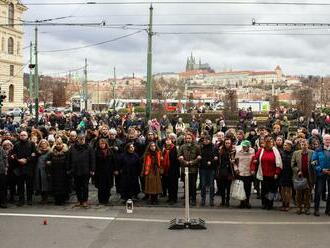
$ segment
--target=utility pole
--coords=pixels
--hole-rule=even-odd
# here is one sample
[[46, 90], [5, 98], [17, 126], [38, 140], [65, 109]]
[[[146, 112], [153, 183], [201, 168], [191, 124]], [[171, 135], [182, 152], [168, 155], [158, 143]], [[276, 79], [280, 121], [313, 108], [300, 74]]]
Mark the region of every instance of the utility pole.
[[326, 107], [325, 99], [324, 95], [325, 97], [324, 90], [324, 85], [323, 76], [321, 79], [321, 107]]
[[98, 107], [99, 112], [101, 112], [100, 109], [101, 109], [100, 106], [100, 90], [99, 86], [100, 88], [99, 84], [100, 86], [100, 81], [98, 81], [97, 91], [97, 95]]
[[88, 94], [87, 79], [87, 58], [85, 58], [84, 76], [83, 93], [84, 91], [83, 95], [84, 99], [84, 105], [85, 111], [87, 111], [87, 107], [88, 103], [87, 102]]
[[152, 103], [152, 41], [153, 33], [152, 29], [153, 21], [153, 9], [152, 5], [150, 5], [149, 14], [149, 19], [148, 36], [148, 46], [147, 65], [147, 95], [146, 99], [147, 103], [146, 108], [146, 119], [147, 121], [151, 119]]
[[38, 66], [38, 28], [36, 25], [35, 30], [35, 73], [34, 77], [35, 83], [35, 110], [36, 124], [38, 123], [39, 117], [39, 83]]
[[[32, 117], [32, 107], [33, 91], [33, 68], [30, 68], [29, 79], [29, 110]], [[32, 66], [33, 62], [32, 64], [33, 56], [33, 45], [31, 41], [30, 43], [30, 66]]]
[[116, 67], [114, 67], [114, 80], [112, 84], [113, 88], [113, 108], [115, 111], [116, 107], [115, 92], [116, 80]]

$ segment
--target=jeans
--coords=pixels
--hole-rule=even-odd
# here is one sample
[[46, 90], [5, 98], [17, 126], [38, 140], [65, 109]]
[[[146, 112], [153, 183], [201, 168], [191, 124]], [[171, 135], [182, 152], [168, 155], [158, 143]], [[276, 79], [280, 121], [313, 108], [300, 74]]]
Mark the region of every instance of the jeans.
[[199, 173], [200, 173], [201, 194], [202, 199], [205, 201], [206, 195], [206, 191], [207, 187], [210, 187], [210, 201], [212, 201], [214, 197], [214, 182], [215, 172], [214, 170], [206, 169], [200, 169]]
[[80, 176], [75, 176], [74, 180], [76, 193], [77, 194], [77, 198], [80, 203], [83, 203], [88, 201], [88, 189], [89, 179], [89, 175], [84, 175]]
[[[327, 184], [329, 190], [330, 182], [330, 176], [326, 175], [320, 175], [322, 176], [317, 176], [316, 183], [315, 191], [314, 206], [315, 210], [319, 211], [320, 202], [322, 194], [322, 192], [326, 184]], [[329, 196], [330, 196], [328, 193], [326, 204], [326, 212], [329, 212], [330, 210], [330, 200]]]

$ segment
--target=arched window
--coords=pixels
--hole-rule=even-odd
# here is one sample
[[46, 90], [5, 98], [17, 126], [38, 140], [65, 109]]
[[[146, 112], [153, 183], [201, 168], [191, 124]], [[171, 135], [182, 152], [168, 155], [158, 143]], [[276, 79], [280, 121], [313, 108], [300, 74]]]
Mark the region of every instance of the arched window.
[[12, 83], [9, 87], [9, 102], [14, 102], [14, 86]]
[[12, 37], [11, 36], [8, 40], [8, 54], [14, 54], [14, 41]]
[[8, 23], [12, 28], [14, 25], [14, 4], [12, 3], [10, 3], [8, 7]]

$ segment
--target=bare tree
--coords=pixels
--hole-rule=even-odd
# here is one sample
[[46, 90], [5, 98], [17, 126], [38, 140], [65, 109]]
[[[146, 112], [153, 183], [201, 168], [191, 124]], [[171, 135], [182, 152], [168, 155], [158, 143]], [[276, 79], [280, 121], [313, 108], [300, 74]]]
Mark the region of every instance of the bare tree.
[[160, 79], [156, 80], [154, 80], [153, 85], [153, 94], [161, 99], [164, 99], [177, 98], [180, 92], [181, 92], [183, 96], [184, 86], [183, 82], [180, 81], [172, 78], [167, 80], [161, 77]]
[[297, 101], [297, 109], [306, 116], [311, 116], [312, 112], [315, 108], [315, 102], [313, 98], [313, 88], [307, 87], [296, 91], [294, 95], [294, 96]]

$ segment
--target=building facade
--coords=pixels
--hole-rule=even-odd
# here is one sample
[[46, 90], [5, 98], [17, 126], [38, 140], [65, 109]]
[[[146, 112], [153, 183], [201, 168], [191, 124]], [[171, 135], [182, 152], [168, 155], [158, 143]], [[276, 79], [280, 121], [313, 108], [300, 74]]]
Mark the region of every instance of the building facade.
[[22, 15], [27, 9], [19, 0], [0, 0], [0, 72], [0, 84], [1, 90], [6, 92], [7, 97], [4, 103], [4, 107], [14, 107], [23, 106], [23, 75], [24, 71], [23, 54], [23, 26], [15, 24], [21, 23]]

